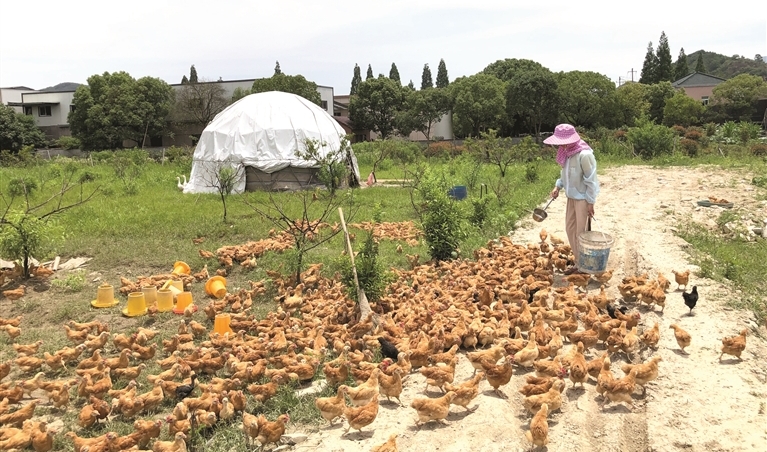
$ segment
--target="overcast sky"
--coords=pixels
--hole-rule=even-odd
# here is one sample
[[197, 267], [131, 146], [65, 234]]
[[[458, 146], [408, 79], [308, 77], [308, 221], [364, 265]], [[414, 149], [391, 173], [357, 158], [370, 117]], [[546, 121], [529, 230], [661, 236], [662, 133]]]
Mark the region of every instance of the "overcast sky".
[[457, 77], [475, 74], [497, 59], [522, 58], [535, 60], [553, 71], [587, 70], [602, 73], [614, 81], [631, 77], [630, 70], [640, 71], [649, 40], [655, 46], [662, 31], [667, 34], [674, 61], [683, 46], [687, 54], [702, 49], [728, 55], [767, 55], [767, 2], [735, 0], [715, 3], [643, 0], [630, 1], [402, 0], [274, 0], [97, 1], [0, 0], [0, 87], [24, 85], [38, 90], [62, 82], [85, 82], [91, 74], [127, 70], [133, 77], [152, 76], [177, 84], [194, 63], [201, 80], [228, 80], [270, 77], [278, 59], [285, 74], [300, 74], [320, 85], [333, 86], [336, 94], [348, 94], [355, 62], [361, 67], [363, 79], [369, 63], [375, 74], [388, 74], [393, 61], [397, 66], [404, 85], [411, 79], [419, 87], [424, 63], [428, 63], [435, 79], [440, 57], [446, 61], [450, 82]]

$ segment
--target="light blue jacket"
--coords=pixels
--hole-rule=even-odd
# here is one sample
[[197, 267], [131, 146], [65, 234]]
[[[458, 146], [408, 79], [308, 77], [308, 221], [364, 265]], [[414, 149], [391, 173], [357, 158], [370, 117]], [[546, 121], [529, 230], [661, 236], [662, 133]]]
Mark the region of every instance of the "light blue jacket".
[[561, 172], [560, 178], [556, 181], [556, 186], [564, 190], [567, 197], [571, 199], [581, 200], [585, 200], [590, 204], [595, 204], [595, 200], [600, 191], [597, 175], [597, 169], [595, 157], [592, 149], [586, 149], [570, 157], [566, 160]]

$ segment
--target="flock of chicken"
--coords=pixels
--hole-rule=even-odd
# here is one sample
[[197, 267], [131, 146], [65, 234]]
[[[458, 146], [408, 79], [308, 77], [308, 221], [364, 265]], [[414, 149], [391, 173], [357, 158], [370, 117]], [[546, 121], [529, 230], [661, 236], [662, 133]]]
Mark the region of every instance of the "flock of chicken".
[[[279, 292], [277, 308], [259, 321], [249, 311], [253, 298], [265, 292], [263, 281], [211, 302], [198, 314], [188, 311], [173, 336], [145, 328], [114, 335], [103, 322], [69, 323], [62, 328], [72, 345], [40, 356], [41, 341], [30, 344], [13, 343], [17, 357], [0, 365], [0, 450], [32, 448], [39, 452], [51, 451], [55, 433], [34, 415], [42, 403], [60, 412], [77, 408], [79, 430], [65, 433], [77, 452], [135, 451], [150, 447], [153, 452], [186, 452], [190, 433], [241, 420], [246, 443], [257, 442], [262, 447], [279, 442], [291, 417], [286, 412], [271, 421], [263, 414], [253, 414], [285, 384], [313, 380], [320, 370], [337, 392], [333, 397], [316, 397], [315, 404], [328, 423], [342, 417], [347, 423], [346, 431], [374, 428], [381, 396], [399, 401], [409, 375], [416, 370], [426, 378], [425, 396], [409, 400], [418, 424], [445, 421], [454, 404], [472, 412], [484, 379], [501, 398], [515, 371], [526, 374], [522, 405], [532, 416], [526, 437], [534, 447], [548, 443], [548, 414], [562, 408], [566, 377], [574, 387], [593, 379], [603, 403], [633, 403], [633, 392], [658, 377], [659, 354], [635, 364], [642, 348], [656, 349], [660, 336], [659, 325], [639, 331], [640, 313], [620, 307], [604, 292], [612, 273], [593, 275], [602, 285], [600, 292], [590, 296], [576, 287], [586, 288], [592, 276], [579, 274], [567, 276], [568, 287], [553, 288], [554, 268], [564, 269], [571, 258], [570, 248], [541, 231], [541, 243], [522, 246], [503, 236], [475, 252], [475, 260], [458, 260], [414, 266], [413, 270], [399, 270], [386, 295], [372, 306], [376, 314], [360, 320], [356, 303], [348, 298], [341, 283], [321, 276], [319, 263], [302, 274], [300, 284], [292, 286], [276, 274], [271, 275]], [[660, 275], [654, 280], [644, 275], [624, 279], [618, 288], [625, 299], [663, 306], [669, 282]], [[123, 436], [111, 431], [91, 438], [87, 435], [108, 417], [133, 422], [133, 432]], [[194, 318], [204, 315], [209, 323], [220, 313], [229, 312], [234, 335], [220, 336]], [[739, 357], [745, 346], [745, 330], [739, 337], [724, 339], [722, 352]], [[0, 326], [13, 342], [21, 336], [21, 318], [0, 319]], [[476, 371], [468, 381], [455, 381], [455, 368], [461, 359], [468, 360]], [[611, 373], [614, 354], [626, 354], [628, 363], [621, 366], [622, 378]], [[397, 451], [395, 434], [373, 451]], [[674, 325], [680, 348], [689, 345], [689, 335]], [[676, 273], [676, 282], [686, 286], [689, 273]], [[139, 392], [139, 376], [152, 387]], [[431, 397], [428, 388], [438, 388], [441, 397]], [[166, 424], [169, 441], [160, 440]], [[8, 375], [24, 378], [2, 382]], [[378, 349], [383, 360], [373, 360]]]

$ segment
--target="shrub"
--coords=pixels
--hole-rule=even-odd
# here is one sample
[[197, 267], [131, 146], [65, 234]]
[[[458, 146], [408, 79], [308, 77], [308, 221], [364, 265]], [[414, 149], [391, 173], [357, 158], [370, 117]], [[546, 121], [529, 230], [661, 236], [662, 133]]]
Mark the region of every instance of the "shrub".
[[671, 153], [673, 148], [674, 136], [674, 132], [666, 126], [657, 125], [645, 118], [642, 118], [637, 121], [638, 126], [629, 129], [628, 134], [629, 140], [634, 147], [636, 154], [644, 158], [649, 158]]
[[[364, 291], [367, 298], [372, 302], [378, 301], [384, 293], [387, 285], [391, 280], [391, 274], [386, 270], [386, 266], [378, 259], [379, 249], [379, 245], [373, 236], [372, 231], [367, 233], [365, 240], [361, 249], [355, 257], [355, 262], [358, 280], [360, 287]], [[346, 258], [340, 260], [340, 264], [342, 271], [342, 279], [347, 288], [352, 299], [357, 300], [358, 296], [354, 282], [354, 277], [350, 260]]]
[[689, 140], [699, 141], [703, 135], [702, 131], [699, 129], [693, 128], [689, 128], [685, 134], [684, 133], [684, 138], [688, 139]]
[[762, 130], [760, 125], [755, 123], [747, 122], [740, 122], [738, 125], [738, 135], [740, 139], [741, 143], [745, 144], [754, 139], [758, 138]]
[[705, 131], [706, 136], [710, 137], [714, 137], [716, 134], [718, 126], [714, 123], [713, 122], [709, 122], [704, 125]]
[[176, 146], [172, 146], [164, 150], [164, 155], [168, 162], [174, 163], [175, 162], [186, 162], [192, 159], [194, 148], [188, 147]]
[[767, 156], [767, 144], [761, 143], [751, 144], [750, 149], [751, 152], [754, 156], [763, 157]]
[[111, 160], [114, 156], [115, 152], [107, 150], [102, 151], [98, 151], [90, 152], [89, 156], [94, 162], [101, 163], [107, 162]]
[[678, 125], [674, 125], [672, 128], [677, 135], [680, 136], [684, 136], [686, 132], [686, 128], [682, 126]]
[[471, 200], [472, 208], [472, 212], [469, 217], [469, 222], [477, 227], [482, 227], [486, 221], [489, 215], [490, 209], [490, 196], [486, 196], [481, 198], [474, 198]]
[[424, 151], [424, 156], [429, 157], [447, 158], [454, 157], [461, 154], [462, 150], [461, 146], [455, 146], [450, 142], [444, 141], [439, 142], [433, 142], [429, 143], [428, 147]]
[[697, 156], [699, 149], [699, 145], [697, 141], [685, 138], [684, 138], [679, 141], [680, 146], [688, 156], [693, 157]]
[[456, 251], [460, 242], [465, 237], [465, 231], [463, 215], [458, 201], [451, 200], [448, 196], [449, 185], [443, 178], [439, 178], [426, 168], [416, 188], [422, 203], [420, 213], [425, 238], [431, 257], [436, 260], [446, 260], [457, 255]]
[[66, 150], [79, 149], [81, 146], [80, 140], [74, 137], [70, 136], [63, 136], [56, 140], [55, 145], [60, 148]]
[[617, 140], [622, 141], [626, 141], [627, 137], [627, 131], [621, 129], [614, 131], [614, 138]]

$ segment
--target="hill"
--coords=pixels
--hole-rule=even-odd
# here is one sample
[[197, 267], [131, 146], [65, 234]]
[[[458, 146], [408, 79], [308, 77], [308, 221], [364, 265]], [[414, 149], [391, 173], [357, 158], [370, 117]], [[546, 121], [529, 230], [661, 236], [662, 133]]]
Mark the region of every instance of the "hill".
[[743, 56], [735, 55], [730, 57], [713, 52], [708, 52], [704, 50], [699, 50], [687, 55], [687, 63], [690, 71], [693, 71], [702, 53], [705, 70], [705, 73], [722, 78], [727, 79], [734, 77], [741, 74], [748, 74], [760, 76], [767, 79], [767, 63]]
[[50, 92], [54, 92], [73, 91], [77, 89], [82, 84], [71, 82], [64, 82], [53, 86], [45, 88], [39, 91]]

